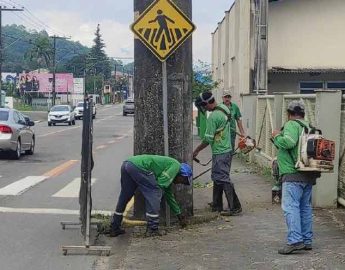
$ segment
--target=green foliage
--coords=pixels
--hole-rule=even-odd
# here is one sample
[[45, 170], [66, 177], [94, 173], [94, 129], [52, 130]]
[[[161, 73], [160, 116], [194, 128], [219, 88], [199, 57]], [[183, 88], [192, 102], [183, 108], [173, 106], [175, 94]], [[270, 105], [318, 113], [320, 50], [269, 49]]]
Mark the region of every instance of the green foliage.
[[110, 62], [104, 50], [105, 46], [105, 45], [102, 39], [100, 31], [100, 26], [98, 23], [97, 28], [97, 29], [95, 33], [94, 44], [92, 48], [91, 49], [89, 56], [90, 60], [89, 60], [87, 65], [89, 70], [93, 69], [96, 70], [96, 74], [103, 74], [105, 77], [107, 79], [111, 77], [111, 69]]
[[[3, 27], [3, 54], [4, 58], [3, 67], [3, 72], [13, 72], [20, 73], [26, 70], [30, 70], [36, 68], [42, 68], [47, 67], [46, 58], [47, 54], [44, 48], [48, 48], [47, 39], [52, 46], [52, 41], [48, 36], [47, 32], [44, 31], [38, 32], [34, 30], [29, 30], [24, 27], [25, 26], [12, 24], [14, 25], [7, 25]], [[59, 39], [57, 42], [56, 56], [57, 64], [57, 70], [64, 70], [64, 64], [78, 54], [87, 54], [90, 49], [82, 45], [78, 42], [74, 42], [69, 40]], [[30, 52], [32, 52], [32, 62], [30, 59]], [[43, 43], [45, 47], [42, 47]]]
[[101, 94], [101, 91], [103, 87], [103, 75], [98, 75], [100, 74], [96, 75], [87, 76], [86, 81], [86, 92], [89, 94]]
[[27, 64], [27, 66], [30, 70], [34, 70], [40, 68], [45, 68], [49, 69], [50, 68], [52, 64], [53, 52], [53, 48], [50, 41], [48, 36], [43, 35], [39, 35], [35, 40], [32, 47], [25, 53], [24, 58]]
[[197, 65], [194, 66], [193, 75], [193, 83], [192, 87], [193, 91], [193, 99], [200, 95], [200, 93], [202, 93], [206, 91], [210, 91], [217, 87], [218, 83], [213, 81], [212, 78], [212, 73], [209, 66], [205, 63], [199, 60]]

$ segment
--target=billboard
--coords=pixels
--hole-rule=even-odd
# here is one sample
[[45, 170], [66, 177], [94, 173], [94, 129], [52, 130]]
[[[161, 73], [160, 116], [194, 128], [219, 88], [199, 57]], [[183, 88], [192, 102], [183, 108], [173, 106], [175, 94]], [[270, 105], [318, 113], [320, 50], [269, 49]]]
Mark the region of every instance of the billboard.
[[74, 78], [74, 92], [72, 93], [77, 94], [83, 94], [84, 92], [84, 79], [82, 78]]
[[[21, 93], [28, 92], [34, 92], [47, 93], [52, 92], [53, 82], [53, 74], [49, 73], [40, 73], [30, 72], [28, 73], [24, 73], [19, 75], [19, 85]], [[67, 73], [57, 73], [55, 83], [56, 81], [55, 88], [56, 93], [67, 93], [67, 91], [72, 94], [74, 85], [73, 82], [73, 74]]]

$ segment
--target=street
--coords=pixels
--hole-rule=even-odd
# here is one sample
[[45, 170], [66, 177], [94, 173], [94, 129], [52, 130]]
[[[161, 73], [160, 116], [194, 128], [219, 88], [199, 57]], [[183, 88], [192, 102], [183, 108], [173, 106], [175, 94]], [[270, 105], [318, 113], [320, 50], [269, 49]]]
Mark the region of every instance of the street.
[[[30, 270], [47, 269], [93, 269], [97, 256], [63, 256], [59, 246], [66, 245], [80, 245], [84, 243], [79, 229], [70, 229], [62, 230], [60, 221], [78, 221], [79, 213], [79, 206], [78, 199], [80, 176], [81, 143], [82, 121], [77, 121], [76, 126], [61, 125], [48, 127], [47, 122], [43, 121], [34, 126], [36, 137], [36, 147], [34, 156], [22, 156], [20, 160], [9, 160], [4, 157], [0, 157], [0, 230], [1, 238], [0, 247], [2, 251], [0, 255], [1, 269], [6, 270], [26, 269]], [[113, 211], [118, 197], [120, 168], [122, 161], [132, 154], [133, 116], [122, 117], [122, 105], [109, 105], [105, 107], [100, 107], [97, 112], [97, 116], [94, 122], [94, 142], [93, 146], [95, 165], [92, 175], [93, 180], [92, 193], [94, 210]]]

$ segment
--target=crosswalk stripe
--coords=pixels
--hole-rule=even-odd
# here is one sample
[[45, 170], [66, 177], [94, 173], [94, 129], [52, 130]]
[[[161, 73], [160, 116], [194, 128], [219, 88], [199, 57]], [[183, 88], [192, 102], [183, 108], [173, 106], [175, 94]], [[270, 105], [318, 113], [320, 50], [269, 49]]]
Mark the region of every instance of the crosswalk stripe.
[[6, 186], [0, 189], [0, 195], [4, 195], [5, 196], [10, 195], [14, 196], [19, 195], [23, 193], [34, 186], [42, 182], [48, 178], [47, 176], [28, 176], [24, 178]]
[[[81, 182], [80, 178], [75, 178], [73, 181], [68, 184], [63, 188], [52, 196], [52, 197], [65, 198], [77, 198], [79, 197], [80, 183]], [[97, 180], [96, 178], [92, 178], [91, 181], [91, 185], [93, 185], [96, 181]]]
[[[40, 208], [16, 208], [4, 207], [0, 207], [0, 213], [12, 213], [33, 214], [46, 214], [57, 215], [55, 214], [64, 215], [78, 215], [80, 214], [80, 210], [60, 209]], [[113, 213], [111, 211], [97, 210], [92, 210], [92, 214], [100, 214], [109, 216]]]

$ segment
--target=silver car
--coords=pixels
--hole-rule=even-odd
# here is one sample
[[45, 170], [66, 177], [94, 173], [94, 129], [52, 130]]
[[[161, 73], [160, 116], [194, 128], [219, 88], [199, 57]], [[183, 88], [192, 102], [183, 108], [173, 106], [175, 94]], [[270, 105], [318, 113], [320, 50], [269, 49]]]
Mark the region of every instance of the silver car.
[[16, 159], [20, 158], [23, 152], [30, 155], [34, 154], [35, 144], [35, 134], [32, 128], [30, 127], [34, 126], [34, 122], [32, 121], [26, 116], [15, 110], [6, 108], [0, 108], [0, 152], [9, 152], [12, 158]]
[[58, 123], [66, 123], [69, 125], [75, 125], [75, 113], [71, 106], [69, 105], [55, 105], [57, 106], [53, 106], [48, 114], [48, 126], [54, 125], [54, 126]]
[[130, 99], [126, 100], [123, 106], [123, 116], [126, 116], [128, 114], [134, 114], [135, 112], [135, 107], [134, 103], [135, 104], [133, 99]]

